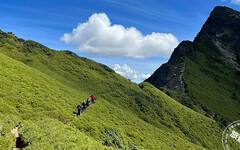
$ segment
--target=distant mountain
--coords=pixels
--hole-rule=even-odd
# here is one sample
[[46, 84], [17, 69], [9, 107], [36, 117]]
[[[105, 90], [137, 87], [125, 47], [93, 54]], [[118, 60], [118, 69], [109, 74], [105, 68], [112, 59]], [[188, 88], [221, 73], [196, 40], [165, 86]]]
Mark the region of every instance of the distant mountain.
[[[80, 57], [69, 51], [56, 51], [48, 48], [34, 41], [24, 40], [17, 37], [12, 33], [7, 33], [0, 31], [0, 149], [11, 149], [15, 147], [20, 148], [24, 147], [27, 149], [46, 149], [50, 150], [61, 149], [132, 149], [132, 150], [143, 149], [222, 149], [221, 140], [222, 130], [214, 120], [209, 118], [186, 107], [168, 96], [150, 84], [145, 82], [139, 85], [133, 83], [117, 74], [111, 69], [105, 65], [101, 64], [89, 59]], [[76, 117], [75, 111], [77, 105], [85, 100], [93, 93], [97, 96], [96, 104], [92, 105], [80, 116]], [[19, 132], [19, 138], [15, 137]], [[15, 135], [11, 133], [11, 129]]]
[[217, 6], [211, 13], [210, 16], [193, 42], [189, 41], [183, 41], [174, 51], [168, 62], [156, 70], [151, 77], [145, 80], [160, 89], [183, 104], [191, 108], [216, 120], [220, 123], [225, 126], [230, 122], [240, 119], [240, 114], [239, 110], [240, 104], [240, 12], [234, 10], [230, 8]]

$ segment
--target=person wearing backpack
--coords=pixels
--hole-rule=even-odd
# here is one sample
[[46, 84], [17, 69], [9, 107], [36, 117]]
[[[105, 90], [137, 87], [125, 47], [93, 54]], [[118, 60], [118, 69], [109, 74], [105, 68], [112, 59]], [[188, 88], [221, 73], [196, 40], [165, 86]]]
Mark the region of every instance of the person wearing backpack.
[[90, 101], [88, 97], [87, 99], [86, 104], [87, 108], [90, 104]]
[[81, 113], [82, 108], [80, 104], [79, 103], [77, 107], [78, 111], [77, 115], [78, 117]]
[[86, 101], [85, 101], [82, 103], [83, 107], [83, 112], [86, 108]]

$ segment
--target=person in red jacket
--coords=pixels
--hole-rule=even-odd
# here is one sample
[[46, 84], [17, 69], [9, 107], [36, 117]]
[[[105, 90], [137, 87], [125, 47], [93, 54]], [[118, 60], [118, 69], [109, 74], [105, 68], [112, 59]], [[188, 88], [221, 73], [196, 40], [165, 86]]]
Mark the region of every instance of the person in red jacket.
[[94, 104], [96, 99], [96, 96], [93, 94], [90, 96], [92, 100], [92, 104]]

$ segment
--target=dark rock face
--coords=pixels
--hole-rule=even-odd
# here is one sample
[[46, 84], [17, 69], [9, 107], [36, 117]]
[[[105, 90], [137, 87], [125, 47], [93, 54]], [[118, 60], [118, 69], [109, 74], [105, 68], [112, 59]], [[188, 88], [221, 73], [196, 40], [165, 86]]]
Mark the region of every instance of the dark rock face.
[[180, 59], [180, 62], [183, 58], [182, 57], [186, 56], [191, 53], [194, 52], [193, 43], [190, 41], [183, 41], [183, 43], [182, 41], [176, 49], [175, 49], [170, 58], [168, 62], [168, 63], [172, 63], [179, 62]]
[[240, 58], [236, 55], [239, 55], [230, 49], [232, 48], [228, 45], [224, 45], [220, 43], [220, 42], [216, 40], [215, 42], [214, 40], [214, 44], [219, 50], [224, 57], [225, 58], [225, 62], [229, 63], [235, 67], [239, 72], [240, 70], [240, 64], [238, 58]]
[[164, 64], [158, 69], [157, 69], [151, 77], [146, 80], [148, 82], [158, 88], [163, 87], [180, 92], [185, 92], [183, 78], [182, 78], [184, 71], [185, 67], [185, 63], [183, 57], [194, 52], [192, 42], [188, 41], [183, 41], [183, 42], [179, 44], [179, 45], [174, 51], [171, 57], [168, 62], [169, 63]]
[[202, 43], [207, 41], [212, 43], [216, 47], [223, 57], [225, 61], [235, 67], [240, 72], [240, 12], [234, 10], [226, 7], [222, 7], [218, 6], [212, 12], [210, 16], [193, 42], [187, 41], [183, 41], [174, 51], [168, 62], [164, 64], [154, 72], [152, 76], [145, 81], [148, 82], [158, 88], [163, 87], [180, 92], [185, 92], [184, 86], [184, 82], [182, 78], [184, 72], [185, 66], [184, 58], [198, 50], [198, 46]]
[[231, 64], [238, 70], [240, 70], [240, 12], [234, 10], [226, 7], [221, 7], [217, 6], [219, 7], [214, 8], [210, 16], [197, 36], [194, 41], [194, 43], [200, 43], [207, 40], [212, 42], [219, 50], [225, 59], [225, 61]]

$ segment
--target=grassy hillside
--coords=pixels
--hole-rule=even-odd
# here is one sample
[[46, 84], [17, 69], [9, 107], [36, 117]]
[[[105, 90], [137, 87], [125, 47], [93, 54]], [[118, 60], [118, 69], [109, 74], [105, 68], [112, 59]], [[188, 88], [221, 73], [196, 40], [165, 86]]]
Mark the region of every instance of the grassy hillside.
[[[79, 132], [71, 126], [63, 124], [74, 118], [71, 111], [74, 111], [72, 104], [77, 102], [79, 97], [83, 95], [61, 84], [57, 81], [32, 68], [29, 67], [2, 54], [0, 54], [1, 83], [0, 102], [1, 102], [0, 109], [2, 130], [1, 131], [1, 149], [15, 147], [15, 137], [10, 133], [10, 129], [19, 124], [22, 127], [20, 131], [27, 142], [31, 143], [28, 148], [31, 149], [39, 148], [40, 144], [42, 148], [51, 149], [55, 149], [60, 147], [68, 149], [72, 148], [76, 149], [91, 148], [103, 148], [101, 144], [91, 139], [84, 134]], [[86, 145], [83, 142], [88, 141]]]
[[[221, 137], [222, 131], [218, 126], [215, 121], [195, 112], [172, 99], [154, 87], [147, 83], [143, 83], [140, 85], [135, 84], [120, 76], [106, 66], [85, 58], [78, 57], [74, 53], [67, 51], [55, 51], [33, 41], [25, 41], [16, 37], [14, 34], [1, 32], [0, 35], [0, 103], [0, 149], [10, 149], [15, 146], [15, 137], [9, 131], [18, 124], [20, 133], [25, 142], [29, 143], [26, 149], [39, 149], [39, 147], [47, 149], [57, 149], [61, 148], [70, 149], [164, 149], [221, 149]], [[82, 116], [76, 118], [74, 113], [76, 105], [84, 100], [93, 92], [98, 98], [96, 104], [92, 105], [86, 110]]]
[[206, 42], [207, 43], [202, 43], [198, 45], [198, 52], [197, 52], [189, 57], [186, 57], [186, 70], [183, 77], [186, 84], [186, 89], [190, 97], [194, 98], [210, 108], [214, 112], [219, 115], [215, 116], [218, 121], [222, 122], [225, 126], [231, 122], [239, 119], [240, 115], [239, 111], [240, 103], [240, 94], [239, 96], [240, 91], [239, 86], [240, 88], [240, 78], [239, 73], [231, 64], [225, 63], [224, 59], [220, 54], [219, 50], [210, 43]]

